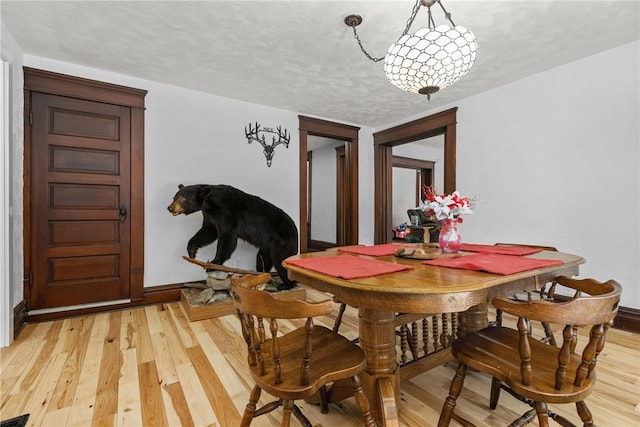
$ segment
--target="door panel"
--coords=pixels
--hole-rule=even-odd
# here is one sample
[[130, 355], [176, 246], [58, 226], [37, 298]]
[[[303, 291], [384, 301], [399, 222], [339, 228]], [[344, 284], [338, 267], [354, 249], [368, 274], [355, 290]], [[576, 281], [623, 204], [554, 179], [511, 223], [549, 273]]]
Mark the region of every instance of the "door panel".
[[68, 147], [52, 146], [50, 155], [51, 157], [50, 163], [52, 172], [90, 172], [115, 175], [119, 174], [119, 153], [112, 151], [101, 151], [89, 150], [73, 147]]
[[126, 217], [121, 217], [120, 210], [130, 207], [130, 130], [131, 108], [40, 93], [32, 93], [33, 123], [31, 145], [31, 243], [32, 267], [30, 309], [39, 309], [129, 298], [130, 242], [130, 220]]

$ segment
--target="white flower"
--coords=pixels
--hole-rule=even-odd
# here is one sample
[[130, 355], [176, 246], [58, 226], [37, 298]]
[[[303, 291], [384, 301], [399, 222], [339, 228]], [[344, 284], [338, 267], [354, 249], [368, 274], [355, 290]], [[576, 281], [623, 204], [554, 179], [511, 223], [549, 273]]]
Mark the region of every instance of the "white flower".
[[441, 221], [445, 219], [453, 219], [457, 218], [461, 215], [471, 214], [473, 213], [469, 204], [468, 198], [460, 196], [459, 192], [456, 191], [449, 195], [443, 194], [436, 194], [432, 192], [429, 192], [430, 200], [428, 203], [421, 204], [424, 210], [431, 211], [437, 220]]

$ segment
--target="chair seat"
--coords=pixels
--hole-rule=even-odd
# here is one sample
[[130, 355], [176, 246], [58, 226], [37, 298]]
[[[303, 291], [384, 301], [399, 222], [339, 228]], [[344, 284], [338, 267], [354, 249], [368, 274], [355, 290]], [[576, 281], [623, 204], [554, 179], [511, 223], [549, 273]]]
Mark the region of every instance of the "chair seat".
[[258, 386], [269, 393], [288, 399], [297, 400], [312, 396], [324, 385], [337, 380], [351, 377], [356, 375], [364, 369], [365, 360], [363, 351], [346, 338], [324, 327], [316, 325], [313, 330], [312, 341], [313, 350], [310, 363], [312, 368], [309, 374], [309, 385], [300, 385], [300, 373], [302, 356], [304, 351], [305, 333], [304, 328], [299, 328], [279, 338], [282, 383], [274, 386], [274, 371], [270, 353], [271, 349], [271, 341], [267, 340], [261, 347], [265, 363], [266, 374], [261, 375], [258, 365], [251, 366], [252, 377]]
[[[487, 373], [498, 379], [507, 385], [518, 394], [537, 401], [544, 401], [550, 403], [559, 403], [576, 402], [584, 400], [590, 393], [595, 380], [595, 371], [590, 377], [585, 379], [582, 386], [575, 386], [569, 382], [562, 390], [555, 390], [553, 380], [558, 364], [558, 348], [549, 345], [537, 340], [530, 340], [533, 376], [531, 385], [526, 386], [521, 383], [520, 358], [518, 349], [519, 337], [518, 331], [503, 327], [491, 327], [466, 335], [452, 343], [452, 354], [460, 361], [467, 365], [472, 369]], [[577, 368], [581, 362], [581, 355], [573, 353], [567, 367], [566, 378], [574, 378]]]

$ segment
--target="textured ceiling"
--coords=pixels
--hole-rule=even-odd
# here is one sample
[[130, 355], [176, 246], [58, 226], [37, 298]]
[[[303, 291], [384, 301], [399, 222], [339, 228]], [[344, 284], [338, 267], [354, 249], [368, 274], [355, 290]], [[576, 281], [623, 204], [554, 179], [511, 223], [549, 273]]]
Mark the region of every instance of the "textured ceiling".
[[[356, 11], [365, 18], [358, 31], [366, 48], [375, 56], [382, 56], [403, 30], [414, 4], [413, 0], [364, 1], [102, 1], [0, 1], [1, 18], [25, 53], [190, 88], [218, 95], [338, 121], [375, 127], [384, 126], [413, 115], [640, 38], [640, 1], [523, 1], [443, 0], [454, 22], [472, 30], [478, 39], [479, 49], [477, 61], [470, 73], [457, 83], [432, 96], [431, 102], [424, 96], [402, 92], [386, 81], [381, 62], [371, 62], [360, 52], [351, 30], [342, 22], [345, 15]], [[420, 10], [411, 32], [426, 25], [426, 10]], [[440, 9], [434, 8], [436, 24], [445, 23]]]

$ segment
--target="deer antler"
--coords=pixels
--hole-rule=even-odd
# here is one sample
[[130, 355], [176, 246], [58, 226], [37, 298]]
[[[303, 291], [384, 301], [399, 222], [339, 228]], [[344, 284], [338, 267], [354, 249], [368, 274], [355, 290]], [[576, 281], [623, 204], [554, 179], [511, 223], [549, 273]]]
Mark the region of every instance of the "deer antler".
[[283, 133], [281, 125], [276, 128], [277, 132], [278, 139], [276, 142], [276, 138], [274, 135], [272, 138], [272, 145], [274, 148], [278, 145], [284, 144], [287, 149], [290, 141], [290, 135], [285, 128], [284, 132]]
[[247, 127], [245, 125], [245, 134], [249, 144], [250, 144], [255, 141], [259, 143], [264, 147], [265, 146], [264, 135], [261, 140], [258, 132], [262, 131], [260, 130], [260, 126], [256, 121], [255, 124], [255, 128], [252, 128], [251, 123], [249, 123], [249, 131], [247, 131]]

